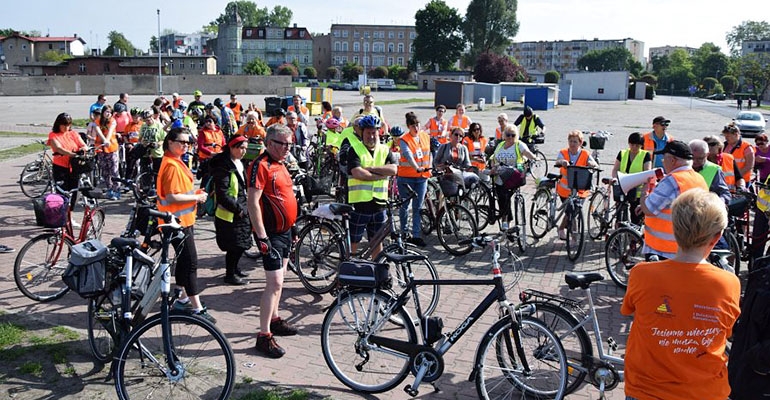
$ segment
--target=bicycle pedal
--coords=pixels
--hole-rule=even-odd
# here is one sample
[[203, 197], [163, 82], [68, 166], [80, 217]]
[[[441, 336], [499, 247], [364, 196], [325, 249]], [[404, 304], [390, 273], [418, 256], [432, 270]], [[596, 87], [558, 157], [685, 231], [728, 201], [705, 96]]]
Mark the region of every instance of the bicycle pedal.
[[614, 338], [610, 337], [607, 340], [608, 345], [610, 349], [614, 351], [618, 349], [618, 345]]

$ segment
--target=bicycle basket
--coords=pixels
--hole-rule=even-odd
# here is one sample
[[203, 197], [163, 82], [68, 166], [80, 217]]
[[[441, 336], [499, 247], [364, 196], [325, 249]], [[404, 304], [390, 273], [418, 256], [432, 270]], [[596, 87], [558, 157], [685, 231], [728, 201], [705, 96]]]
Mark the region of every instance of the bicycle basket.
[[73, 174], [77, 176], [88, 173], [94, 170], [95, 166], [95, 159], [91, 157], [83, 158], [79, 157], [75, 157], [70, 159], [70, 163]]
[[88, 298], [95, 297], [104, 293], [107, 286], [107, 272], [106, 267], [108, 252], [108, 248], [96, 239], [81, 243], [72, 247], [69, 266], [62, 276], [63, 282], [72, 290], [84, 298]]
[[49, 193], [39, 198], [33, 200], [33, 208], [35, 213], [36, 225], [48, 228], [58, 228], [63, 226], [67, 223], [69, 201], [69, 197], [56, 193]]
[[545, 142], [545, 135], [543, 134], [538, 134], [540, 135], [532, 136], [531, 139], [531, 143], [538, 144], [544, 144]]
[[590, 137], [589, 135], [589, 145], [590, 149], [599, 150], [603, 150], [605, 147], [606, 142], [608, 137], [602, 136], [591, 135]]
[[592, 186], [592, 170], [583, 167], [570, 165], [571, 166], [567, 166], [567, 174], [568, 188], [576, 190], [590, 190]]
[[743, 217], [748, 207], [749, 203], [749, 198], [742, 196], [737, 196], [732, 198], [728, 206], [728, 212], [729, 216], [736, 217]]
[[391, 287], [392, 281], [389, 271], [389, 264], [379, 264], [361, 260], [351, 260], [340, 264], [338, 277], [340, 285], [358, 288], [375, 288], [386, 289]]

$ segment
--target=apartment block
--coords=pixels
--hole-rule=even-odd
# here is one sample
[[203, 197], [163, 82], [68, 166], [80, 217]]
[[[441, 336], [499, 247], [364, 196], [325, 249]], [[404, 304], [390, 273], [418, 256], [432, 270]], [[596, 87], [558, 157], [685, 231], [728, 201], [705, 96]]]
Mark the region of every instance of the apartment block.
[[512, 56], [524, 67], [528, 70], [546, 71], [555, 70], [561, 74], [578, 71], [578, 60], [591, 50], [602, 50], [620, 47], [627, 48], [634, 58], [644, 65], [646, 61], [644, 57], [644, 42], [629, 38], [614, 40], [601, 40], [596, 38], [592, 40], [546, 41], [516, 42], [511, 44], [506, 51], [508, 55]]
[[187, 34], [174, 33], [161, 36], [160, 41], [161, 52], [165, 54], [174, 55], [178, 54], [199, 56], [206, 55], [208, 51], [207, 46], [208, 41], [216, 37], [216, 35], [211, 34], [199, 33]]
[[340, 68], [349, 62], [360, 64], [368, 70], [380, 66], [400, 65], [406, 67], [412, 56], [412, 45], [416, 35], [415, 26], [399, 25], [366, 25], [344, 24], [332, 24], [330, 29], [331, 65]]

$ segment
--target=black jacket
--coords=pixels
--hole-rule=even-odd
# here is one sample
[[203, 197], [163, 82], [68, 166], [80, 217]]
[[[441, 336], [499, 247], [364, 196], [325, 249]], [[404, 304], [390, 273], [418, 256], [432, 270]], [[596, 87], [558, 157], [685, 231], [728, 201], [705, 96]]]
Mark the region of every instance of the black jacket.
[[[224, 251], [228, 251], [236, 249], [247, 249], [251, 247], [252, 241], [250, 220], [248, 216], [246, 183], [243, 177], [238, 173], [229, 151], [225, 151], [212, 158], [209, 164], [210, 171], [215, 187], [217, 206], [225, 209], [234, 213], [233, 223], [215, 217], [216, 238], [219, 248]], [[237, 197], [228, 196], [231, 172], [238, 178], [238, 190]]]
[[740, 316], [733, 329], [733, 340], [728, 363], [728, 373], [730, 385], [732, 390], [730, 398], [734, 400], [763, 399], [770, 398], [770, 264], [770, 257], [759, 258], [755, 263], [754, 270], [750, 275], [743, 299]]

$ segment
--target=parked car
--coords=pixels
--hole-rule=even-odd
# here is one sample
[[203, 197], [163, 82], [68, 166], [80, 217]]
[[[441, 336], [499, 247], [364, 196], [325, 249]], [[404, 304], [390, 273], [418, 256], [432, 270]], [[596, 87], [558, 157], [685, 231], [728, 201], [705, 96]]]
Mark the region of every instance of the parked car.
[[320, 85], [317, 79], [310, 79], [309, 78], [307, 87], [319, 87]]
[[764, 117], [762, 113], [754, 111], [740, 111], [733, 120], [738, 128], [740, 129], [742, 136], [754, 137], [759, 134], [764, 132], [767, 120]]
[[705, 99], [718, 100], [724, 100], [726, 99], [726, 95], [723, 93], [715, 93], [705, 97], [707, 98]]

